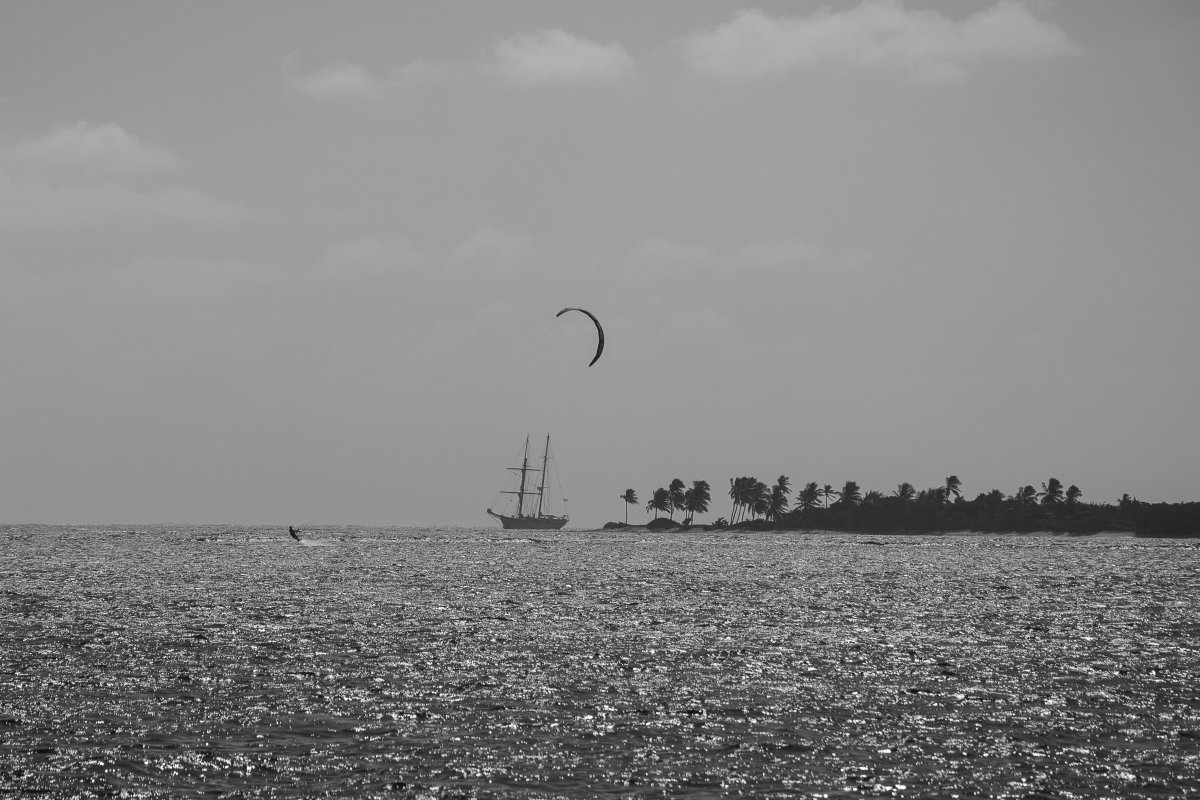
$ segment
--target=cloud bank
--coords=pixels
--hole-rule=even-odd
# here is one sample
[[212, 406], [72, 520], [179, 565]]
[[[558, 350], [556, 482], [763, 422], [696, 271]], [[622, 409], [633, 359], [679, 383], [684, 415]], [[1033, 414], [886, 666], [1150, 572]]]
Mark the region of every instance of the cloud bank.
[[369, 279], [384, 279], [395, 278], [428, 269], [429, 258], [419, 250], [407, 236], [396, 235], [388, 237], [366, 237], [334, 245], [318, 260], [314, 271], [316, 276], [324, 280]]
[[185, 224], [230, 224], [254, 218], [256, 212], [244, 203], [216, 198], [199, 189], [182, 185], [146, 185], [146, 178], [171, 177], [187, 164], [167, 148], [149, 145], [117, 124], [80, 122], [72, 125], [60, 125], [43, 137], [27, 140], [0, 151], [0, 231], [35, 231], [61, 228], [146, 226], [164, 223]]
[[[860, 5], [840, 12], [825, 8], [806, 17], [773, 16], [757, 9], [741, 10], [727, 22], [673, 42], [676, 51], [690, 70], [705, 77], [743, 81], [825, 70], [895, 72], [922, 83], [942, 83], [963, 81], [971, 68], [986, 61], [1047, 59], [1076, 53], [1078, 48], [1057, 25], [1040, 18], [1022, 0], [1001, 0], [994, 6], [958, 20], [931, 10], [908, 9], [901, 0], [865, 0]], [[294, 92], [316, 98], [376, 98], [395, 90], [411, 89], [444, 83], [453, 78], [493, 77], [508, 85], [528, 88], [614, 84], [634, 79], [638, 70], [636, 61], [620, 42], [596, 42], [559, 29], [545, 29], [530, 33], [519, 33], [492, 43], [478, 60], [451, 63], [420, 58], [383, 76], [352, 62], [338, 61], [301, 74], [288, 59], [283, 70]]]
[[447, 261], [442, 274], [446, 279], [473, 281], [506, 280], [528, 272], [536, 258], [536, 249], [532, 237], [525, 234], [515, 233], [492, 227], [485, 227], [476, 231], [455, 249]]
[[679, 48], [684, 62], [699, 74], [727, 80], [750, 80], [823, 69], [898, 71], [921, 82], [947, 82], [963, 80], [970, 66], [986, 60], [1024, 60], [1048, 58], [1074, 53], [1076, 48], [1060, 28], [1036, 16], [1022, 2], [1007, 0], [958, 22], [934, 11], [908, 10], [900, 0], [874, 0], [842, 12], [825, 9], [807, 17], [774, 17], [758, 10], [742, 10], [728, 22], [680, 41]]
[[149, 145], [117, 125], [111, 123], [98, 125], [81, 121], [71, 125], [61, 125], [45, 136], [17, 144], [10, 151], [9, 160], [16, 165], [42, 171], [66, 172], [87, 176], [120, 177], [168, 173], [184, 167], [183, 161], [167, 149]]
[[58, 186], [35, 180], [12, 181], [0, 174], [0, 230], [43, 230], [67, 227], [119, 227], [152, 225], [165, 223], [186, 224], [230, 224], [249, 220], [255, 216], [253, 210], [243, 203], [218, 199], [196, 189], [185, 187], [142, 189], [112, 183], [78, 186]]
[[618, 42], [599, 43], [556, 28], [529, 33], [517, 34], [494, 43], [475, 61], [450, 62], [419, 58], [384, 74], [378, 74], [359, 64], [346, 61], [334, 62], [309, 71], [299, 71], [291, 57], [284, 62], [283, 74], [293, 91], [301, 95], [324, 100], [341, 98], [354, 99], [380, 98], [392, 92], [409, 91], [471, 78], [492, 78], [511, 86], [534, 88], [558, 86], [611, 84], [632, 78], [636, 72], [636, 62]]
[[340, 61], [320, 67], [310, 72], [301, 74], [290, 74], [289, 68], [285, 66], [285, 73], [289, 73], [292, 87], [299, 94], [324, 99], [340, 97], [352, 97], [363, 98], [381, 95], [387, 87], [386, 82], [373, 74], [362, 66], [344, 61]]
[[721, 254], [701, 245], [677, 242], [662, 238], [650, 238], [636, 246], [625, 259], [625, 275], [640, 280], [659, 278], [672, 279], [695, 275], [738, 275], [753, 271], [782, 270], [817, 267], [825, 261], [822, 249], [813, 243], [799, 239], [781, 239], [746, 243], [730, 254]]
[[634, 60], [618, 42], [599, 43], [575, 36], [559, 29], [552, 29], [530, 34], [521, 34], [502, 40], [493, 45], [486, 68], [513, 84], [524, 86], [540, 86], [587, 83], [613, 83], [632, 77], [636, 70]]
[[298, 69], [293, 58], [289, 57], [283, 65], [283, 75], [293, 91], [300, 95], [322, 100], [345, 99], [378, 99], [396, 91], [415, 90], [448, 82], [465, 71], [464, 66], [419, 58], [386, 74], [377, 74], [362, 65], [346, 61], [337, 61], [306, 72]]

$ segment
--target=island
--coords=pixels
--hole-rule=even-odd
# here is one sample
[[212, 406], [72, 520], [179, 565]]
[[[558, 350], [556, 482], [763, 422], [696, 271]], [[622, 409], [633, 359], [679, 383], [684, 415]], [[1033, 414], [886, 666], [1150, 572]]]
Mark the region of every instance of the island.
[[750, 475], [729, 479], [730, 514], [702, 524], [696, 518], [708, 513], [713, 502], [708, 481], [693, 481], [690, 487], [678, 478], [652, 492], [644, 510], [654, 517], [644, 525], [630, 525], [627, 510], [640, 502], [633, 488], [618, 496], [627, 504], [624, 522], [606, 522], [604, 529], [643, 527], [649, 530], [684, 528], [783, 531], [829, 531], [863, 533], [939, 533], [955, 531], [990, 533], [1020, 533], [1043, 532], [1079, 535], [1124, 531], [1140, 537], [1200, 537], [1200, 502], [1146, 503], [1126, 493], [1115, 503], [1085, 502], [1080, 488], [1051, 477], [1038, 489], [1032, 484], [1021, 485], [1010, 495], [996, 488], [969, 499], [962, 492], [962, 482], [955, 474], [947, 477], [944, 484], [919, 490], [906, 481], [887, 494], [875, 490], [863, 491], [856, 481], [846, 481], [840, 489], [810, 481], [796, 492], [793, 503], [791, 481], [783, 474], [770, 486]]

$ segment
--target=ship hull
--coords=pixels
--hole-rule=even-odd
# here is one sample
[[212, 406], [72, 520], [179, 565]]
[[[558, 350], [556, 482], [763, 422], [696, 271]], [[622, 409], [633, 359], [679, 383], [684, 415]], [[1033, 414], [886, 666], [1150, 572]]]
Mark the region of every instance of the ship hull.
[[489, 513], [501, 522], [504, 529], [537, 530], [557, 530], [563, 528], [568, 521], [568, 517], [546, 515], [538, 516], [526, 516], [512, 517], [494, 513], [489, 508]]

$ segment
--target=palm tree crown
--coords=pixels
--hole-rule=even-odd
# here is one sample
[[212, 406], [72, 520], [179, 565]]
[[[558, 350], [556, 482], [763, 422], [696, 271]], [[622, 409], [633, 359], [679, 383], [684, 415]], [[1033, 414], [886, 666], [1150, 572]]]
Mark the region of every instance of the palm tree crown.
[[817, 508], [820, 502], [821, 491], [816, 482], [809, 482], [798, 492], [797, 499], [798, 506], [802, 510], [811, 510]]
[[961, 496], [961, 480], [955, 475], [951, 475], [945, 479], [945, 484], [946, 498], [947, 502], [951, 502], [951, 496], [957, 498]]
[[774, 487], [779, 489], [781, 494], [786, 498], [790, 493], [790, 479], [785, 475], [780, 475]]
[[769, 510], [771, 494], [770, 488], [763, 482], [755, 480], [749, 488], [749, 506], [754, 517], [762, 516], [766, 516]]
[[1064, 499], [1064, 490], [1061, 482], [1057, 478], [1051, 477], [1047, 482], [1042, 484], [1043, 491], [1039, 493], [1042, 505], [1056, 505], [1062, 503]]
[[672, 519], [675, 510], [684, 511], [684, 503], [685, 485], [682, 480], [675, 478], [670, 484], [668, 489], [671, 503], [670, 515]]
[[784, 475], [780, 475], [775, 485], [771, 488], [766, 513], [767, 520], [774, 520], [787, 511], [789, 503], [788, 498], [790, 491], [790, 479]]
[[693, 486], [685, 492], [684, 504], [687, 515], [686, 521], [690, 523], [695, 514], [707, 513], [711, 499], [710, 487], [707, 481], [700, 480], [693, 482]]
[[1018, 488], [1017, 492], [1012, 496], [1011, 500], [1017, 505], [1036, 505], [1037, 501], [1037, 492], [1031, 484]]
[[777, 519], [788, 510], [789, 502], [786, 495], [778, 484], [771, 488], [771, 493], [768, 502], [766, 516], [768, 520], [773, 520]]
[[837, 490], [836, 492], [831, 485], [827, 484], [821, 489], [821, 494], [824, 499], [824, 504], [827, 509], [830, 503], [830, 497], [835, 498], [839, 496]]
[[657, 520], [659, 512], [668, 512], [671, 508], [669, 491], [664, 488], [660, 487], [653, 492], [652, 499], [647, 503], [646, 510], [649, 514], [652, 510]]

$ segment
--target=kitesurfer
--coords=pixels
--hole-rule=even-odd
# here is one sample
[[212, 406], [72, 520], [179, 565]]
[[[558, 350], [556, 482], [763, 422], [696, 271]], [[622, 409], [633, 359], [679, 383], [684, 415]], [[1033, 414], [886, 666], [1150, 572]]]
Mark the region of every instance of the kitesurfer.
[[297, 541], [302, 541], [298, 535], [299, 530], [293, 526], [289, 526], [289, 535]]

